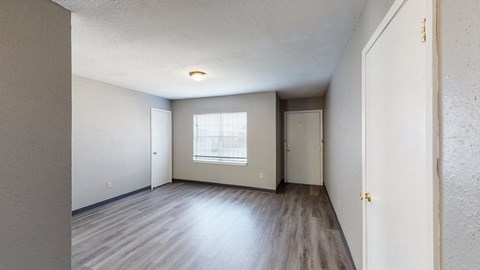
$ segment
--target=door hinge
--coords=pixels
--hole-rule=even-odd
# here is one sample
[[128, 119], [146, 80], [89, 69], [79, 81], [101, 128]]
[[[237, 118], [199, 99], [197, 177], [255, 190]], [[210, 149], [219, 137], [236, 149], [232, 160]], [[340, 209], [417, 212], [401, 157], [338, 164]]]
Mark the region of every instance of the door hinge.
[[371, 202], [372, 198], [370, 194], [371, 193], [363, 193], [365, 194], [360, 194], [360, 200], [363, 200], [361, 201], [365, 200], [369, 202]]
[[425, 43], [427, 39], [426, 28], [426, 20], [427, 22], [426, 18], [423, 18], [422, 22], [421, 23], [421, 37], [422, 43]]

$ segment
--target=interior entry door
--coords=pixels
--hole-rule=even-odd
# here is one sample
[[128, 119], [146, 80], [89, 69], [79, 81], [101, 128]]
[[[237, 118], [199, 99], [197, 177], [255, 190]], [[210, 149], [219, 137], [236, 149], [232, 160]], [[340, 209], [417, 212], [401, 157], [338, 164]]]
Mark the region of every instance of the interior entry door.
[[322, 153], [322, 111], [301, 111], [299, 112], [285, 112], [285, 165], [285, 170], [286, 182], [291, 183], [314, 185], [323, 185], [323, 181], [322, 172], [323, 168]]
[[151, 185], [152, 189], [172, 181], [172, 120], [171, 113], [172, 112], [153, 108], [151, 110]]
[[434, 97], [432, 85], [433, 67], [431, 55], [433, 55], [432, 42], [433, 36], [425, 25], [432, 23], [432, 16], [427, 16], [428, 5], [426, 0], [398, 0], [363, 51], [364, 78], [363, 99], [363, 190], [361, 197], [363, 204], [364, 270], [406, 270], [430, 270], [435, 268], [434, 183], [435, 179], [434, 168], [434, 116], [433, 103]]

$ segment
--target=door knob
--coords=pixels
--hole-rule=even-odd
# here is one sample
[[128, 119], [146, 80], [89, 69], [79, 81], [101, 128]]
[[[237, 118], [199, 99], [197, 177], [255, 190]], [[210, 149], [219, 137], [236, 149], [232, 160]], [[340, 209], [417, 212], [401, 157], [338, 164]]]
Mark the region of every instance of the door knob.
[[368, 200], [366, 201], [371, 202], [372, 199], [370, 193], [364, 193], [366, 194], [361, 194], [360, 197], [361, 200]]
[[153, 152], [154, 155], [158, 154], [156, 153], [158, 152]]

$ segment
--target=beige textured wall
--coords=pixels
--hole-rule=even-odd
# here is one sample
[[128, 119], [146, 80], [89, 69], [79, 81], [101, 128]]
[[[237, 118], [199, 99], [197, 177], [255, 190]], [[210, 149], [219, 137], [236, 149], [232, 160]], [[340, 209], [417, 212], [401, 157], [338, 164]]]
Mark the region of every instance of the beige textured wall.
[[[276, 167], [276, 92], [230, 96], [172, 101], [173, 115], [173, 177], [177, 179], [194, 180], [252, 187], [275, 190], [277, 180]], [[226, 165], [193, 163], [193, 115], [197, 113], [220, 113], [222, 112], [248, 112], [247, 149], [248, 163], [247, 167]], [[259, 179], [259, 173], [264, 173], [264, 180]]]
[[[74, 75], [72, 83], [72, 191], [72, 206], [74, 210], [136, 190], [146, 187], [151, 184], [150, 169], [150, 111], [152, 107], [162, 109], [171, 110], [170, 101], [165, 99]], [[107, 190], [107, 181], [112, 181], [112, 188]]]
[[441, 162], [440, 172], [441, 178], [442, 263], [442, 269], [467, 270], [480, 268], [480, 116], [480, 2], [476, 0], [439, 0], [438, 11], [438, 35], [440, 74], [440, 92]]
[[17, 270], [34, 269], [39, 270], [70, 269], [71, 243], [71, 61], [70, 12], [47, 0], [1, 0], [0, 5], [0, 269]]
[[362, 50], [394, 1], [390, 0], [369, 0], [356, 28], [343, 52], [325, 97], [324, 122], [324, 161], [325, 167], [324, 176], [325, 184], [342, 227], [356, 266], [360, 269], [362, 261], [362, 219], [361, 204], [358, 196], [362, 190], [362, 149], [361, 145], [362, 131], [361, 111], [362, 67]]

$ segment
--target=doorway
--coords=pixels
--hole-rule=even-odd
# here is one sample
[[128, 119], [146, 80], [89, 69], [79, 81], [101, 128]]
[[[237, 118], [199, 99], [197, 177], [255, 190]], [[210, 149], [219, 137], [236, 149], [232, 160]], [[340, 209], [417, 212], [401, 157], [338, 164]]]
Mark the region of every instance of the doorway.
[[284, 147], [285, 169], [285, 182], [289, 183], [315, 185], [323, 185], [323, 151], [322, 110], [315, 110], [313, 111], [289, 111], [284, 113], [285, 132]]
[[153, 189], [159, 186], [172, 182], [172, 118], [171, 111], [162, 110], [160, 109], [152, 108], [151, 111], [151, 188]]
[[395, 269], [430, 270], [437, 269], [438, 261], [438, 213], [438, 197], [436, 167], [438, 141], [435, 105], [433, 48], [435, 39], [433, 1], [427, 0], [397, 0], [368, 43], [363, 51], [363, 91], [362, 96], [363, 110], [363, 190], [360, 197], [363, 201], [363, 270]]

